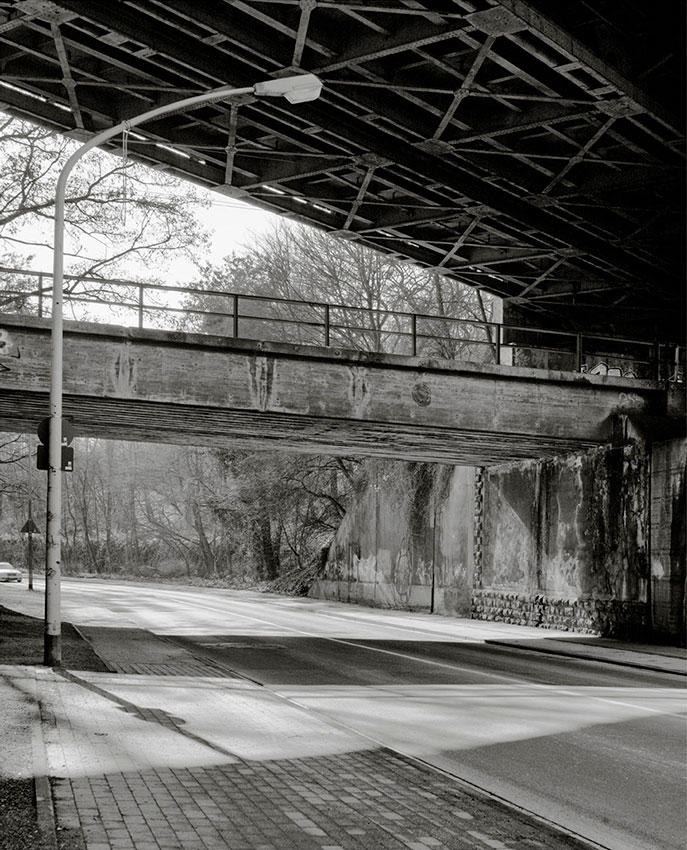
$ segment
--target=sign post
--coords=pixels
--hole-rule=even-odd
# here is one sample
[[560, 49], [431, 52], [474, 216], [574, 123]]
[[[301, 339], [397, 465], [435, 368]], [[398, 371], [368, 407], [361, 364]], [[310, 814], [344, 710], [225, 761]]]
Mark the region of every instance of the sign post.
[[46, 554], [44, 644], [44, 666], [57, 667], [61, 665], [61, 542], [60, 538], [61, 528], [62, 493], [61, 476], [63, 471], [73, 471], [73, 449], [70, 444], [73, 438], [73, 428], [70, 421], [59, 416], [52, 416], [39, 423], [38, 436], [41, 444], [37, 448], [37, 467], [48, 471], [48, 491], [46, 521]]
[[33, 520], [31, 510], [31, 499], [29, 499], [28, 508], [28, 518], [20, 532], [28, 535], [27, 567], [28, 569], [28, 590], [33, 590], [33, 533], [40, 533], [38, 528]]

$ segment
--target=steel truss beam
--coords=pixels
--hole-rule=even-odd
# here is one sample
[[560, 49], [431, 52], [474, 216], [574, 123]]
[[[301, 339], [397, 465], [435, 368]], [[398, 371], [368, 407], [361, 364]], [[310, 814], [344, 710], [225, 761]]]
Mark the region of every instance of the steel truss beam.
[[[148, 142], [129, 140], [130, 154], [222, 192], [409, 259], [513, 300], [521, 311], [536, 310], [539, 324], [548, 309], [552, 326], [589, 324], [591, 305], [599, 330], [633, 331], [631, 316], [651, 315], [659, 339], [684, 334], [684, 2], [675, 0], [660, 13], [635, 0], [616, 5], [594, 0], [581, 4], [552, 4], [543, 0], [375, 0], [371, 2], [315, 0], [210, 0], [190, 5], [182, 0], [6, 0], [0, 4], [0, 108], [82, 139], [165, 101], [223, 84], [238, 86], [300, 70], [319, 73], [325, 84], [322, 100], [305, 108], [245, 101], [214, 105], [183, 116], [171, 116], [141, 130]], [[580, 293], [585, 293], [585, 310], [578, 311]]]

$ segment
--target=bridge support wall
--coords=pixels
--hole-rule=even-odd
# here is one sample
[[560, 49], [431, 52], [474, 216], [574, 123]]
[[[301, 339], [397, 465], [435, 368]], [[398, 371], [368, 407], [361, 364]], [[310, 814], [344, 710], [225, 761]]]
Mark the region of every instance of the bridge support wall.
[[477, 470], [466, 467], [376, 462], [357, 505], [346, 518], [332, 546], [325, 576], [313, 586], [310, 595], [385, 607], [417, 610], [632, 639], [656, 638], [678, 642], [683, 639], [685, 594], [685, 463], [687, 440], [675, 440], [647, 449], [640, 444], [603, 448], [543, 461], [524, 461]]
[[599, 448], [580, 455], [493, 467], [484, 472], [483, 538], [480, 583], [474, 588], [472, 616], [476, 618], [630, 638], [644, 636], [648, 627], [648, 524], [649, 456], [640, 446]]
[[393, 608], [428, 611], [469, 617], [473, 579], [474, 471], [471, 467], [457, 467], [433, 464], [374, 461], [367, 464], [368, 477], [355, 508], [347, 514], [331, 547], [325, 575], [311, 589], [312, 596]]
[[651, 570], [651, 603], [653, 630], [658, 638], [685, 640], [685, 603], [687, 570], [686, 566], [687, 508], [686, 489], [687, 439], [656, 443], [652, 446], [651, 461], [651, 526], [650, 530]]

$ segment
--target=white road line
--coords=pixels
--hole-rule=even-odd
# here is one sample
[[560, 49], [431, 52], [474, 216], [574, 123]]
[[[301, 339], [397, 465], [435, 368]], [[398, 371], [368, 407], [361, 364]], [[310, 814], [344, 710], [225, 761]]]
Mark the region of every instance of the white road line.
[[[352, 623], [359, 623], [371, 628], [386, 629], [390, 628], [411, 633], [423, 632], [427, 634], [468, 643], [485, 643], [486, 638], [468, 637], [461, 634], [449, 633], [426, 625], [401, 625], [391, 620], [389, 622], [376, 619], [373, 612], [338, 613], [304, 608], [303, 613], [310, 611], [312, 616], [330, 618], [348, 625]], [[454, 630], [486, 631], [479, 621], [470, 621], [469, 624], [454, 625]], [[155, 588], [155, 593], [187, 597], [186, 592], [168, 588]], [[242, 600], [226, 595], [227, 602], [242, 605], [260, 605], [256, 600]], [[95, 593], [105, 585], [87, 587], [76, 582], [69, 582], [81, 590]], [[556, 630], [547, 630], [546, 637], [564, 636], [570, 633]], [[196, 595], [203, 592], [203, 588], [189, 587], [189, 591]], [[503, 630], [503, 637], [510, 635], [521, 636], [519, 632]], [[402, 615], [408, 613], [384, 608], [391, 615]], [[111, 587], [109, 592], [120, 593], [126, 597], [128, 593]], [[300, 612], [294, 609], [284, 612], [285, 616]], [[450, 620], [446, 620], [445, 627], [452, 627]], [[314, 604], [321, 603], [321, 600], [315, 600]]]

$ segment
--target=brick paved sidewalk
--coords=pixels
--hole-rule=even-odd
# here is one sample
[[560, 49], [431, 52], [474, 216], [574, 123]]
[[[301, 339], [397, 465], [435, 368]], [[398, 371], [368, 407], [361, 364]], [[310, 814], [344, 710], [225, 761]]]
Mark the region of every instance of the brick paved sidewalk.
[[[46, 669], [36, 669], [49, 771], [53, 782], [58, 842], [64, 850], [311, 850], [469, 850], [576, 850], [587, 846], [417, 762], [374, 745], [285, 702], [261, 687], [234, 679], [222, 679], [210, 668], [208, 677], [89, 674], [60, 674]], [[195, 718], [193, 724], [154, 704], [178, 705], [178, 715]]]

